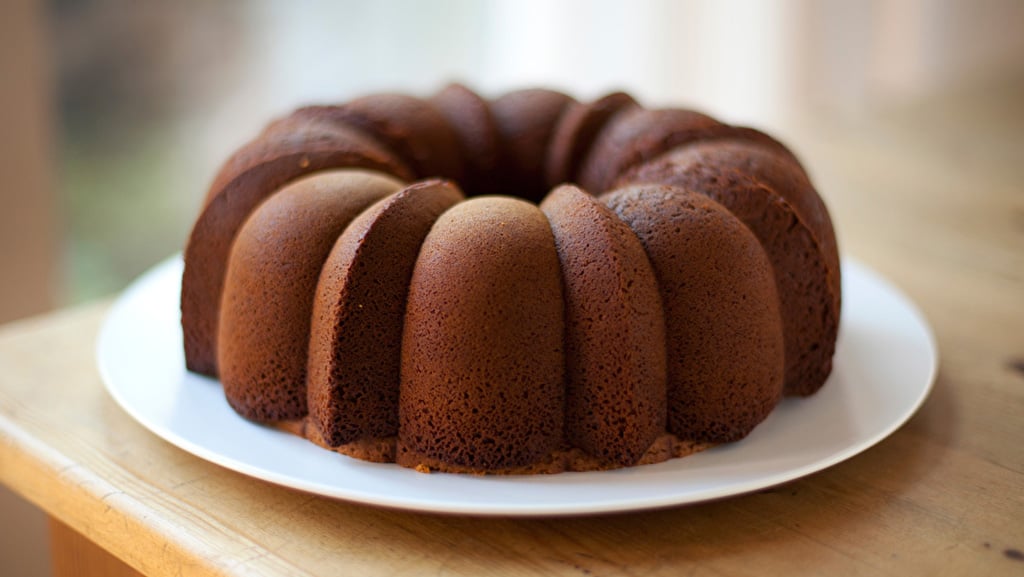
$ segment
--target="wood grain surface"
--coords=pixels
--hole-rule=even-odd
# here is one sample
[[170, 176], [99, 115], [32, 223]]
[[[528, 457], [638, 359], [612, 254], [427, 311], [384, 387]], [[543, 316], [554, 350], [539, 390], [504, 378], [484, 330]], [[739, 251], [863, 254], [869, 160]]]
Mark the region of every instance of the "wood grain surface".
[[[917, 302], [936, 329], [942, 364], [933, 395], [907, 425], [869, 451], [810, 477], [757, 493], [700, 505], [629, 514], [549, 519], [472, 518], [402, 512], [330, 500], [276, 487], [212, 465], [159, 440], [128, 417], [103, 390], [93, 359], [95, 334], [109, 303], [99, 303], [0, 327], [0, 481], [145, 575], [893, 575], [1024, 575], [1024, 166], [1019, 135], [1024, 133], [1018, 99], [979, 107], [976, 99], [885, 117], [871, 124], [820, 123], [784, 134], [806, 161], [836, 217], [842, 250], [884, 273]], [[1013, 117], [988, 114], [998, 106], [1018, 112]]]

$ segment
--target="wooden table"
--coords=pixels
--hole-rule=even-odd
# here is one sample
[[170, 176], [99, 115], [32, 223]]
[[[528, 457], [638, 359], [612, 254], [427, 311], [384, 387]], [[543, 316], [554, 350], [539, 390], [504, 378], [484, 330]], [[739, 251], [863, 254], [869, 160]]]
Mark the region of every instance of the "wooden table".
[[[54, 562], [64, 571], [95, 544], [113, 555], [96, 574], [111, 574], [121, 562], [148, 575], [409, 575], [413, 574], [752, 575], [992, 575], [1024, 575], [1024, 160], [1020, 136], [1024, 131], [1016, 99], [981, 108], [953, 102], [896, 115], [860, 126], [826, 122], [788, 135], [808, 162], [836, 217], [843, 251], [864, 261], [897, 283], [919, 304], [936, 329], [942, 360], [936, 388], [920, 412], [897, 433], [863, 454], [813, 476], [769, 490], [717, 502], [657, 511], [592, 517], [524, 520], [473, 518], [401, 512], [325, 499], [281, 488], [211, 465], [160, 440], [130, 419], [103, 390], [93, 359], [94, 337], [109, 303], [99, 303], [9, 325], [0, 330], [0, 480], [51, 515], [62, 554]], [[1015, 113], [1008, 116], [987, 114], [999, 105]]]

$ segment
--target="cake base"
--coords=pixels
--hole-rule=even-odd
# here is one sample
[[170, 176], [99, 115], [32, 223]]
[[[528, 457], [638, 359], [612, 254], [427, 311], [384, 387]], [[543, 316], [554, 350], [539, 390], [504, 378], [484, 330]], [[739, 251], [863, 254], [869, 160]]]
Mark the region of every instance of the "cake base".
[[[559, 448], [537, 462], [526, 466], [492, 470], [482, 470], [444, 463], [439, 460], [416, 452], [400, 443], [396, 437], [372, 438], [361, 439], [335, 447], [328, 446], [318, 434], [316, 427], [307, 426], [307, 419], [275, 422], [270, 427], [305, 438], [325, 449], [350, 457], [377, 463], [392, 463], [424, 473], [438, 472], [483, 475], [511, 475], [556, 474], [566, 472], [602, 471], [623, 468], [618, 464], [601, 460], [575, 447]], [[682, 439], [670, 433], [664, 433], [655, 440], [635, 465], [645, 465], [663, 462], [673, 458], [681, 458], [712, 448], [716, 444]]]

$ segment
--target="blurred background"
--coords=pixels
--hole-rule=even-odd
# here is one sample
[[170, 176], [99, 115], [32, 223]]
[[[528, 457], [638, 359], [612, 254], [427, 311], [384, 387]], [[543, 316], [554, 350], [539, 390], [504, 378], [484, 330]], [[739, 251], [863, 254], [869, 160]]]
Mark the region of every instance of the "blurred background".
[[[777, 133], [801, 155], [813, 157], [822, 139], [853, 139], [869, 129], [874, 136], [900, 138], [901, 130], [936, 131], [964, 144], [946, 151], [950, 161], [984, 162], [993, 155], [1024, 155], [973, 140], [973, 131], [1002, 131], [1020, 143], [1024, 96], [1024, 2], [1013, 0], [916, 0], [859, 2], [796, 0], [659, 1], [445, 0], [431, 2], [355, 1], [140, 2], [128, 0], [7, 0], [0, 19], [0, 121], [0, 272], [0, 323], [113, 295], [144, 270], [181, 249], [217, 164], [272, 117], [305, 103], [343, 101], [369, 92], [391, 90], [427, 95], [456, 79], [491, 97], [519, 87], [548, 86], [586, 100], [616, 89], [627, 89], [645, 104], [687, 106]], [[29, 505], [0, 490], [0, 575], [48, 575], [44, 518]], [[951, 101], [962, 115], [942, 116]], [[828, 187], [821, 187], [827, 202], [835, 203]]]

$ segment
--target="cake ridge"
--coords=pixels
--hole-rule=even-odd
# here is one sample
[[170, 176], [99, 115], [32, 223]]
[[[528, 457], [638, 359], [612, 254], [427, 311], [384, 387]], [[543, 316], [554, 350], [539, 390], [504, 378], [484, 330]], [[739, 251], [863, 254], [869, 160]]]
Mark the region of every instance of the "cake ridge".
[[235, 410], [253, 420], [273, 421], [303, 418], [306, 414], [306, 365], [314, 289], [325, 260], [339, 233], [366, 208], [401, 185], [398, 181], [371, 173], [350, 170], [319, 173], [294, 182], [264, 202], [247, 219], [233, 245], [225, 281], [218, 335], [218, 362], [226, 397]]
[[[275, 140], [265, 149], [255, 146], [261, 150], [253, 161], [244, 163], [231, 178], [224, 177], [223, 188], [208, 195], [208, 200], [195, 223], [185, 248], [181, 306], [186, 362], [188, 369], [211, 376], [217, 376], [217, 327], [220, 311], [220, 299], [231, 246], [244, 221], [258, 205], [290, 182], [307, 175], [334, 168], [366, 168], [401, 177], [412, 174], [397, 158], [359, 133], [351, 131], [330, 132], [331, 138], [314, 140], [307, 147], [301, 138]], [[274, 142], [284, 142], [282, 151]]]
[[[794, 187], [785, 194], [779, 193], [774, 183], [780, 177], [762, 178], [777, 171], [776, 166], [751, 165], [750, 154], [763, 154], [756, 143], [723, 141], [699, 142], [674, 149], [625, 173], [616, 183], [620, 185], [650, 182], [688, 187], [721, 202], [749, 226], [768, 251], [776, 274], [777, 287], [783, 306], [783, 322], [786, 339], [786, 393], [805, 397], [820, 388], [829, 373], [837, 333], [840, 306], [838, 276], [831, 274], [839, 262], [834, 243], [826, 246], [822, 237], [832, 237], [831, 224], [827, 219], [814, 222], [815, 213], [808, 196], [817, 196], [809, 185], [803, 188]], [[737, 150], [746, 154], [738, 164], [733, 155]], [[780, 161], [790, 168], [792, 160], [788, 157]], [[807, 279], [812, 279], [811, 286], [805, 286]]]
[[[569, 443], [605, 460], [623, 466], [635, 464], [665, 429], [666, 367], [664, 316], [654, 274], [640, 241], [629, 227], [601, 202], [574, 186], [564, 185], [553, 190], [541, 205], [551, 224], [559, 257], [565, 293], [566, 331], [566, 438]], [[609, 346], [608, 334], [616, 337]]]
[[[414, 265], [424, 238], [440, 214], [464, 198], [458, 188], [446, 181], [435, 179], [414, 183], [382, 199], [358, 216], [338, 238], [321, 272], [314, 302], [308, 362], [308, 394], [311, 426], [317, 428], [317, 437], [327, 446], [334, 447], [368, 437], [375, 438], [398, 435], [399, 347], [404, 321], [405, 305]], [[373, 266], [380, 261], [389, 262], [387, 267]]]

